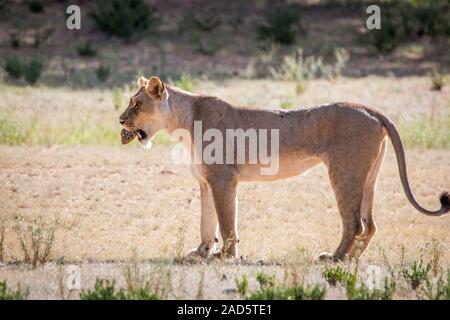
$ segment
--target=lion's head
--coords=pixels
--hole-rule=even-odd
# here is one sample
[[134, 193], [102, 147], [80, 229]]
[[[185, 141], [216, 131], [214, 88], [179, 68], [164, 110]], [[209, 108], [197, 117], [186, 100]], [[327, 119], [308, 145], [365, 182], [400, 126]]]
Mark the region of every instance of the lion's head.
[[164, 104], [167, 103], [168, 95], [167, 91], [161, 80], [157, 77], [151, 77], [149, 80], [141, 76], [137, 82], [139, 89], [130, 99], [127, 107], [124, 112], [120, 115], [119, 120], [124, 129], [130, 132], [135, 132], [140, 142], [144, 145], [148, 145], [153, 137], [164, 125], [162, 117], [163, 113]]

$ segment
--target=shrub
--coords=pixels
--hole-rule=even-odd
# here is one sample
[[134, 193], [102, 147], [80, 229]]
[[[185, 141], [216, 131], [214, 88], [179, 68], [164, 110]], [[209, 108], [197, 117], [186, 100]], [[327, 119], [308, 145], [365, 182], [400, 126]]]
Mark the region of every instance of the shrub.
[[159, 299], [158, 295], [150, 292], [147, 288], [143, 287], [138, 288], [131, 290], [126, 290], [122, 288], [117, 290], [115, 287], [115, 280], [111, 281], [103, 279], [96, 279], [96, 282], [94, 286], [93, 290], [82, 290], [80, 293], [80, 300], [157, 300]]
[[296, 34], [302, 29], [300, 11], [296, 5], [289, 5], [266, 11], [265, 16], [265, 21], [258, 29], [258, 40], [265, 41], [276, 42], [285, 45], [289, 45], [294, 43]]
[[43, 11], [44, 10], [44, 6], [41, 1], [37, 0], [28, 0], [27, 2], [29, 10], [34, 13], [38, 13]]
[[348, 60], [348, 52], [344, 49], [340, 48], [335, 51], [335, 56], [336, 62], [332, 64], [324, 63], [322, 57], [310, 56], [304, 58], [303, 51], [300, 47], [294, 53], [284, 56], [281, 65], [277, 68], [269, 68], [270, 73], [274, 79], [279, 80], [295, 81], [298, 83], [302, 83], [310, 79], [324, 77], [330, 79], [340, 75]]
[[38, 264], [42, 265], [48, 261], [55, 238], [55, 232], [59, 222], [56, 220], [50, 223], [48, 222], [44, 222], [42, 216], [37, 217], [31, 221], [27, 222], [20, 216], [15, 216], [15, 230], [19, 239], [25, 263], [29, 263], [35, 268]]
[[382, 24], [381, 29], [370, 30], [367, 36], [367, 39], [376, 50], [382, 54], [386, 54], [392, 52], [400, 43], [402, 39], [401, 32], [399, 28], [396, 24], [392, 22], [391, 18], [386, 17]]
[[270, 287], [264, 287], [252, 293], [247, 299], [250, 300], [323, 300], [326, 293], [326, 289], [318, 286], [311, 286], [305, 287], [299, 284], [291, 286], [281, 285], [277, 285]]
[[343, 48], [337, 48], [334, 50], [334, 54], [336, 61], [332, 68], [331, 78], [332, 77], [340, 77], [342, 72], [344, 69], [350, 57], [349, 53]]
[[448, 3], [436, 1], [432, 2], [420, 1], [402, 4], [398, 10], [400, 12], [401, 20], [401, 26], [406, 36], [407, 35], [415, 35], [420, 37], [425, 35], [433, 37], [440, 36], [446, 36], [450, 35], [450, 21]]
[[404, 144], [408, 147], [421, 147], [431, 149], [450, 149], [450, 132], [448, 129], [450, 122], [450, 116], [448, 116], [443, 118], [429, 117], [412, 121], [413, 122], [400, 123], [400, 130]]
[[348, 280], [350, 280], [353, 275], [339, 266], [335, 266], [337, 267], [328, 267], [324, 270], [323, 275], [326, 281], [332, 286], [336, 286], [337, 282], [345, 285]]
[[84, 43], [78, 46], [77, 47], [76, 49], [79, 56], [84, 57], [92, 57], [96, 55], [97, 54], [97, 50], [92, 46], [90, 42], [84, 42]]
[[430, 77], [432, 85], [431, 88], [433, 90], [440, 91], [448, 82], [448, 77], [445, 73], [441, 73], [435, 68], [431, 71]]
[[27, 137], [25, 130], [23, 130], [22, 124], [15, 114], [9, 111], [2, 111], [0, 114], [0, 144], [11, 145], [18, 145], [24, 143]]
[[400, 43], [415, 37], [428, 36], [434, 37], [439, 36], [446, 36], [450, 35], [450, 10], [446, 1], [425, 1], [420, 0], [416, 1], [404, 2], [397, 1], [387, 4], [383, 10], [382, 24], [380, 29], [370, 30], [367, 35], [368, 43], [375, 47], [379, 52], [384, 54], [392, 52]]
[[175, 82], [175, 86], [187, 91], [193, 91], [196, 84], [196, 81], [187, 73], [185, 73], [183, 72], [180, 77], [178, 81]]
[[433, 282], [427, 279], [426, 282], [425, 288], [423, 290], [425, 297], [431, 300], [450, 300], [450, 270], [447, 271], [446, 279], [444, 279], [442, 275]]
[[123, 300], [121, 299], [124, 295], [124, 290], [122, 289], [116, 292], [115, 281], [110, 282], [109, 280], [101, 279], [96, 279], [95, 285], [93, 290], [82, 290], [80, 293], [80, 300]]
[[107, 64], [103, 63], [102, 63], [96, 68], [95, 72], [98, 79], [102, 82], [104, 82], [109, 78], [110, 74], [110, 68]]
[[19, 58], [15, 56], [11, 57], [7, 57], [5, 60], [4, 69], [10, 78], [14, 79], [18, 79], [22, 77], [23, 73], [23, 65]]
[[245, 297], [247, 295], [249, 283], [246, 275], [243, 275], [242, 278], [238, 279], [235, 280], [235, 281], [237, 288], [238, 291], [242, 297]]
[[414, 261], [408, 269], [404, 268], [401, 270], [401, 274], [405, 280], [411, 287], [415, 291], [422, 283], [426, 282], [429, 278], [429, 273], [431, 270], [431, 263], [424, 264], [422, 260], [418, 261], [420, 262]]
[[391, 300], [396, 288], [396, 284], [393, 277], [389, 278], [386, 277], [384, 281], [384, 287], [380, 289], [378, 288], [369, 288], [363, 283], [358, 284], [356, 276], [352, 275], [347, 279], [346, 286], [346, 295], [349, 300]]
[[19, 285], [16, 291], [15, 291], [8, 287], [6, 280], [2, 281], [0, 281], [0, 300], [23, 300], [27, 298], [29, 294], [29, 290], [22, 290]]
[[28, 63], [24, 65], [24, 76], [26, 81], [30, 84], [35, 84], [41, 75], [43, 69], [43, 65], [41, 61], [38, 58], [34, 57]]
[[275, 286], [276, 282], [276, 279], [274, 275], [269, 275], [263, 272], [258, 272], [256, 275], [256, 279], [260, 285], [261, 288], [270, 287], [271, 287]]
[[134, 33], [154, 27], [160, 22], [156, 14], [156, 9], [148, 7], [144, 0], [113, 0], [107, 1], [98, 1], [92, 16], [100, 29], [105, 32], [122, 38], [130, 38]]
[[289, 285], [278, 283], [274, 275], [269, 275], [263, 272], [256, 273], [256, 279], [260, 286], [258, 290], [248, 293], [248, 281], [245, 275], [240, 279], [236, 279], [236, 284], [239, 292], [242, 297], [248, 300], [323, 300], [327, 290], [318, 286], [304, 286], [300, 284]]

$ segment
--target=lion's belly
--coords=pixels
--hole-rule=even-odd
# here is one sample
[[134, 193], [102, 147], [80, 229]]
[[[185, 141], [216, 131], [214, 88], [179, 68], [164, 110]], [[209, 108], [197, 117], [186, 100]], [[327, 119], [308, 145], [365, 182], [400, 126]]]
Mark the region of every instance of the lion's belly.
[[237, 169], [239, 176], [239, 181], [270, 181], [288, 178], [299, 175], [304, 173], [308, 170], [321, 162], [320, 158], [314, 157], [310, 157], [302, 159], [284, 158], [280, 158], [278, 170], [273, 174], [262, 174], [262, 167], [259, 165], [238, 165]]

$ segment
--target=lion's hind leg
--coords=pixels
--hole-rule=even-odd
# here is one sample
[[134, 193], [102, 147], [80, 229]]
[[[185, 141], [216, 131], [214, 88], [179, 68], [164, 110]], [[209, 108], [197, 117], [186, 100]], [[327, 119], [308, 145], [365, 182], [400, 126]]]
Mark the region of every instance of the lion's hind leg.
[[367, 179], [365, 184], [361, 206], [361, 220], [364, 226], [364, 231], [362, 235], [358, 238], [356, 244], [353, 248], [349, 253], [349, 256], [358, 256], [363, 253], [369, 244], [370, 241], [376, 233], [377, 229], [375, 221], [373, 217], [372, 211], [374, 195], [378, 175], [383, 162], [386, 150], [386, 139], [384, 139], [381, 144], [379, 153]]
[[[334, 154], [330, 155], [327, 167], [332, 188], [334, 192], [338, 208], [342, 221], [342, 237], [339, 246], [332, 255], [325, 253], [319, 256], [320, 260], [331, 258], [334, 260], [342, 260], [355, 253], [355, 244], [357, 239], [366, 234], [369, 234], [367, 229], [372, 226], [368, 218], [366, 218], [368, 225], [365, 225], [362, 220], [361, 211], [367, 179], [370, 175], [371, 171], [378, 156], [380, 146], [379, 144], [372, 150], [366, 148], [366, 152], [352, 156], [350, 150], [341, 149]], [[372, 202], [373, 194], [368, 193], [366, 203]]]

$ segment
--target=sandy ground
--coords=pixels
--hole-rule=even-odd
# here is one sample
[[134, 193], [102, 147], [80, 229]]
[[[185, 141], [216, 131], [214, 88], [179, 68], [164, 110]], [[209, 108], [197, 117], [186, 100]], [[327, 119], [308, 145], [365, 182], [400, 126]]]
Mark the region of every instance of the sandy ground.
[[[76, 264], [82, 267], [83, 287], [91, 287], [97, 276], [104, 278], [113, 277], [123, 282], [122, 270], [124, 265], [136, 258], [152, 266], [186, 253], [199, 243], [200, 202], [198, 188], [187, 167], [171, 164], [169, 147], [154, 147], [150, 152], [134, 147], [10, 147], [0, 146], [0, 206], [1, 218], [6, 220], [5, 251], [5, 264], [0, 264], [0, 277], [31, 287], [30, 298], [59, 298], [58, 281], [66, 276], [67, 264]], [[323, 265], [314, 261], [319, 251], [333, 251], [340, 238], [340, 221], [325, 167], [319, 166], [302, 176], [276, 182], [240, 184], [239, 193], [239, 209], [240, 253], [248, 262], [242, 263], [185, 266], [181, 265], [172, 266], [174, 283], [182, 283], [173, 295], [196, 298], [201, 274], [205, 275], [203, 295], [207, 298], [231, 297], [223, 291], [234, 287], [235, 276], [244, 272], [251, 276], [260, 267], [282, 275], [292, 263], [298, 267], [307, 268], [303, 275], [308, 282], [320, 282]], [[362, 258], [362, 266], [377, 265], [386, 267], [386, 257], [390, 264], [401, 264], [402, 246], [407, 262], [428, 255], [433, 239], [442, 248], [441, 265], [445, 268], [450, 267], [449, 241], [450, 217], [434, 218], [426, 217], [415, 211], [407, 201], [401, 187], [393, 151], [390, 147], [381, 173], [375, 198], [374, 213], [380, 230]], [[417, 199], [428, 208], [438, 207], [437, 194], [448, 187], [448, 173], [450, 169], [450, 151], [410, 150], [407, 154], [410, 180]], [[26, 220], [42, 215], [45, 221], [60, 220], [51, 257], [54, 262], [33, 270], [19, 262], [24, 258], [14, 228], [13, 217], [21, 214]], [[330, 297], [340, 298], [343, 292], [333, 292]]]

